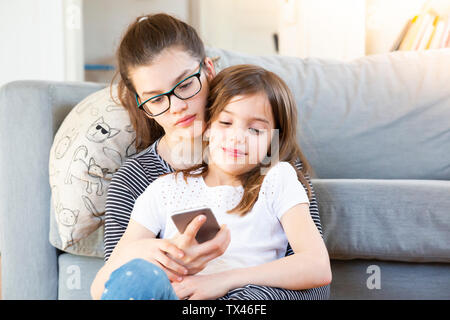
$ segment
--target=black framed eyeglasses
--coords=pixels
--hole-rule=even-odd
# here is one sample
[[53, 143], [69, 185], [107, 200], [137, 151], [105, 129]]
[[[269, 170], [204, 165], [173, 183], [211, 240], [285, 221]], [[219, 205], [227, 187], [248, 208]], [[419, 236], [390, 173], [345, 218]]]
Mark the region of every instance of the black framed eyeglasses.
[[202, 88], [202, 84], [200, 79], [203, 62], [201, 62], [197, 73], [191, 75], [177, 83], [171, 90], [165, 93], [159, 94], [148, 99], [140, 103], [139, 101], [139, 97], [136, 93], [135, 95], [137, 107], [145, 112], [148, 116], [153, 117], [159, 116], [169, 110], [171, 105], [171, 101], [170, 96], [173, 95], [182, 100], [186, 100], [194, 96], [199, 93]]

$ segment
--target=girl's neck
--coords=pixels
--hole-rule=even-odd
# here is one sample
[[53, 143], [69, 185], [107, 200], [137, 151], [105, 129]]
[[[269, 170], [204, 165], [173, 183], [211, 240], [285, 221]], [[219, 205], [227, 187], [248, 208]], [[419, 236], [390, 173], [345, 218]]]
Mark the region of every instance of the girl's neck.
[[208, 166], [208, 171], [205, 177], [204, 178], [205, 184], [210, 187], [212, 187], [226, 185], [237, 187], [242, 185], [240, 180], [235, 176], [228, 173], [215, 166], [211, 162]]
[[172, 168], [177, 169], [185, 169], [201, 163], [202, 159], [202, 145], [203, 141], [202, 136], [196, 138], [172, 137], [164, 135], [159, 142], [157, 148], [157, 152]]

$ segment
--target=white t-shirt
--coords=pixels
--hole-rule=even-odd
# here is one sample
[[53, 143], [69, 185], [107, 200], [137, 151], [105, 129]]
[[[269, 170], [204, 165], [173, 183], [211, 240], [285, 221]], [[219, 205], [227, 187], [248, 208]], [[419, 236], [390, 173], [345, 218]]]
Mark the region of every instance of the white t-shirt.
[[178, 231], [171, 218], [172, 213], [182, 210], [203, 207], [210, 207], [220, 226], [225, 223], [230, 231], [231, 240], [226, 252], [221, 256], [209, 262], [206, 268], [198, 274], [205, 274], [219, 272], [235, 268], [243, 268], [258, 265], [281, 258], [285, 255], [288, 241], [280, 221], [281, 217], [291, 208], [300, 203], [309, 203], [307, 195], [303, 186], [298, 180], [294, 167], [287, 162], [279, 162], [268, 171], [263, 181], [258, 198], [251, 211], [242, 216], [225, 212], [234, 208], [241, 200], [243, 193], [243, 187], [221, 186], [210, 187], [206, 185], [202, 177], [187, 177], [187, 184], [184, 180], [182, 173], [165, 175], [155, 180], [137, 200], [131, 214], [131, 218], [162, 238], [172, 238]]

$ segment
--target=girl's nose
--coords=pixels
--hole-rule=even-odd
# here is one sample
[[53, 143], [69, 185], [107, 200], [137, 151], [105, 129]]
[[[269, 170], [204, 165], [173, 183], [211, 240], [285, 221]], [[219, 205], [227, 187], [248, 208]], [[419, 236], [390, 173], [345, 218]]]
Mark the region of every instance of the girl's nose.
[[244, 130], [240, 128], [235, 128], [231, 133], [232, 136], [230, 137], [232, 142], [236, 143], [237, 144], [241, 144], [245, 142], [246, 137], [245, 130]]
[[187, 109], [187, 102], [184, 100], [180, 99], [174, 95], [171, 95], [170, 98], [171, 99], [170, 104], [170, 112], [173, 113], [179, 113]]

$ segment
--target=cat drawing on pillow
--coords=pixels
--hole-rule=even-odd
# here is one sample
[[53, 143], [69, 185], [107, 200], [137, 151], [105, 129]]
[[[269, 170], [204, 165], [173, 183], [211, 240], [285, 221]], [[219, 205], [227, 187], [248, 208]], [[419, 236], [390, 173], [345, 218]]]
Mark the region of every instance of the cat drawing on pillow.
[[[107, 177], [108, 169], [102, 168], [96, 164], [94, 158], [90, 157], [89, 164], [84, 161], [87, 157], [88, 151], [86, 146], [79, 146], [75, 151], [73, 155], [72, 160], [69, 166], [65, 180], [65, 184], [72, 184], [72, 178], [74, 177], [77, 179], [87, 183], [86, 192], [90, 194], [92, 193], [92, 185], [94, 184], [97, 186], [96, 193], [98, 196], [102, 196], [104, 192], [103, 187], [102, 179]], [[82, 157], [78, 156], [80, 152], [83, 152]]]
[[87, 139], [93, 142], [98, 143], [102, 143], [108, 139], [109, 139], [117, 135], [120, 131], [119, 129], [111, 128], [109, 124], [104, 121], [103, 117], [101, 117], [95, 121], [88, 129], [87, 133], [86, 134]]
[[64, 208], [62, 204], [58, 204], [56, 211], [57, 218], [60, 224], [59, 227], [60, 233], [63, 241], [68, 248], [73, 242], [73, 233], [79, 214], [79, 210], [71, 210], [67, 208]]

